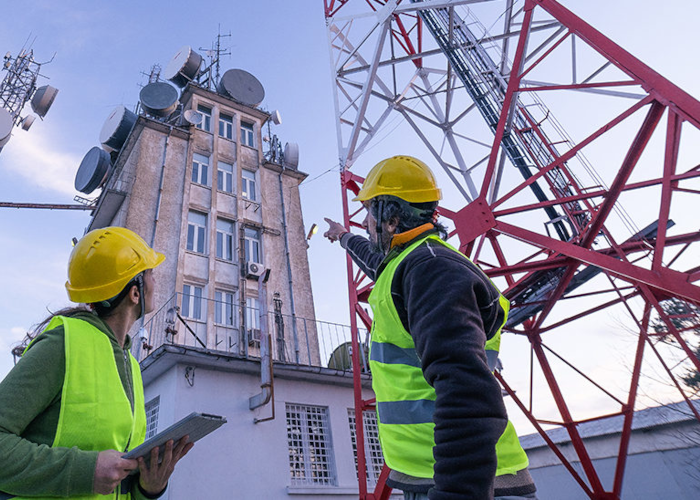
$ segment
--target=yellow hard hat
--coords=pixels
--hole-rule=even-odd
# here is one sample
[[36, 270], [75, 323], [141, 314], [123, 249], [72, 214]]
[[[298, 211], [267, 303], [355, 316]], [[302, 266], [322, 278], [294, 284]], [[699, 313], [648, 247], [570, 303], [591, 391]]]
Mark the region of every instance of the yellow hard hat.
[[74, 247], [70, 256], [68, 266], [68, 280], [65, 284], [70, 301], [81, 303], [94, 303], [109, 299], [119, 294], [133, 278], [143, 271], [157, 267], [166, 259], [162, 253], [154, 251], [139, 235], [128, 229], [120, 227], [107, 227], [88, 232]]
[[365, 201], [381, 195], [392, 195], [411, 203], [420, 203], [437, 201], [442, 198], [441, 191], [438, 187], [433, 173], [425, 163], [413, 157], [407, 156], [394, 156], [380, 162], [373, 167], [367, 176], [360, 191], [353, 201]]

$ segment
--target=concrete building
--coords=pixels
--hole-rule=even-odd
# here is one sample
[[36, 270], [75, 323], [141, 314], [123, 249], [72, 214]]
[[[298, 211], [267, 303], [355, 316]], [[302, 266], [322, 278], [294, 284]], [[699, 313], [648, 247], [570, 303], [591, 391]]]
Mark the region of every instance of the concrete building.
[[[700, 425], [685, 402], [656, 407], [636, 412], [634, 417], [624, 480], [621, 497], [625, 500], [692, 500], [700, 498]], [[530, 459], [530, 471], [536, 482], [539, 500], [587, 500], [588, 497], [550, 449], [538, 433], [519, 438]], [[596, 421], [584, 423], [578, 426], [594, 465], [605, 487], [611, 488], [616, 466], [623, 420], [621, 415]], [[574, 450], [565, 429], [559, 428], [547, 433], [571, 463], [581, 477], [586, 478], [580, 463], [575, 460]], [[700, 411], [700, 401], [694, 400], [694, 405]]]
[[[109, 168], [88, 229], [117, 225], [132, 229], [167, 258], [156, 271], [156, 310], [147, 316], [136, 338], [134, 353], [142, 364], [149, 437], [194, 411], [226, 416], [228, 424], [201, 440], [177, 468], [165, 499], [294, 498], [357, 498], [358, 487], [355, 457], [353, 389], [347, 359], [348, 327], [315, 321], [307, 254], [306, 231], [303, 222], [298, 185], [308, 175], [297, 169], [297, 150], [282, 147], [275, 136], [263, 138], [276, 115], [234, 98], [219, 85], [217, 91], [194, 81], [182, 81], [175, 108], [162, 113], [142, 98], [138, 115], [120, 107], [109, 117], [101, 134], [104, 149], [110, 151]], [[370, 485], [377, 481], [383, 463], [377, 437], [376, 417], [369, 412], [364, 423]], [[173, 87], [156, 81], [145, 88], [170, 93]], [[84, 168], [91, 179], [102, 175], [89, 160]], [[373, 397], [366, 381], [365, 398]], [[333, 355], [333, 369], [327, 366]]]

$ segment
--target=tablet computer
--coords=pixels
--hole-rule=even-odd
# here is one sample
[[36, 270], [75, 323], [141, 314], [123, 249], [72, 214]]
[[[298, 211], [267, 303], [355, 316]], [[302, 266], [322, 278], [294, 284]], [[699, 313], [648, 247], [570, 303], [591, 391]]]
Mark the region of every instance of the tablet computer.
[[175, 444], [185, 435], [189, 435], [189, 442], [195, 442], [217, 429], [227, 422], [225, 417], [203, 413], [194, 412], [147, 440], [142, 444], [126, 453], [122, 458], [135, 459], [142, 456], [150, 468], [151, 451], [155, 446], [159, 447], [159, 454], [158, 461], [162, 460], [165, 443], [172, 439]]

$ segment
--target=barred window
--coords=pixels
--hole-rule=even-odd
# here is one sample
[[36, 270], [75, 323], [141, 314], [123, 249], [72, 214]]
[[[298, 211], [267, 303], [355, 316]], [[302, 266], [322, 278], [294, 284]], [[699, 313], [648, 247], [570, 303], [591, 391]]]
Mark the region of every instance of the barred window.
[[157, 434], [158, 426], [159, 402], [159, 396], [157, 396], [145, 404], [146, 422], [146, 433], [145, 440]]
[[[378, 433], [378, 425], [376, 411], [372, 410], [365, 410], [363, 413], [364, 447], [366, 463], [367, 484], [373, 487], [377, 482], [383, 468], [384, 460], [380, 445]], [[353, 409], [348, 409], [348, 418], [351, 436], [351, 439], [355, 462], [356, 474], [359, 478], [358, 465], [355, 410]]]
[[291, 404], [287, 403], [286, 408], [286, 414], [291, 485], [324, 485], [337, 486], [336, 470], [334, 461], [328, 407]]

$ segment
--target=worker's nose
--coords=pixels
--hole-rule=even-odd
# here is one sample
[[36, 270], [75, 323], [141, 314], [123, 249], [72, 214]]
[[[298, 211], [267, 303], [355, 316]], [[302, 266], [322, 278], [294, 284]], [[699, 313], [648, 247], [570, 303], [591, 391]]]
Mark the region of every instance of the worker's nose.
[[367, 230], [368, 226], [368, 222], [369, 214], [367, 214], [363, 221], [361, 225], [363, 229]]

